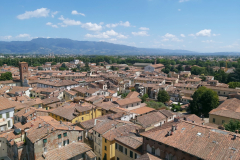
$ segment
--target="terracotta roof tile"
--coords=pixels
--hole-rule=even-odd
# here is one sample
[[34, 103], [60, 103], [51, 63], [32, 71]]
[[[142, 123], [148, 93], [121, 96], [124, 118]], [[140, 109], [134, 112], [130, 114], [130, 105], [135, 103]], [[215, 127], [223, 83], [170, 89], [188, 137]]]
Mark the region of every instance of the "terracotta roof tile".
[[[186, 121], [182, 121], [180, 122], [165, 123], [162, 127], [158, 127], [140, 134], [143, 136], [153, 140], [159, 142], [177, 149], [199, 158], [204, 159], [214, 160], [219, 159], [229, 159], [230, 156], [232, 160], [233, 159], [240, 159], [240, 155], [237, 151], [239, 150], [240, 146], [240, 138], [238, 134], [234, 140], [235, 133], [230, 132], [217, 129], [213, 128], [203, 125], [199, 125]], [[170, 136], [167, 136], [167, 133], [172, 130], [172, 124], [178, 127]]]
[[[47, 160], [63, 160], [70, 159], [74, 157], [83, 153], [91, 151], [91, 149], [87, 144], [78, 142], [75, 142], [63, 147], [52, 150], [46, 153], [45, 158]], [[91, 152], [91, 157], [96, 157], [94, 153]]]
[[148, 107], [144, 107], [146, 106], [142, 107], [135, 109], [134, 109], [129, 112], [135, 113], [140, 115], [143, 114], [150, 112], [155, 110], [155, 109]]

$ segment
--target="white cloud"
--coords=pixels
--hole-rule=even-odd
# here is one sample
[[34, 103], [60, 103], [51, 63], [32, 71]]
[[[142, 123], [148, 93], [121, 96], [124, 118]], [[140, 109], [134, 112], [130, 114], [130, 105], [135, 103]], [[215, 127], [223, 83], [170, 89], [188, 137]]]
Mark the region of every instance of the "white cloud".
[[120, 21], [120, 26], [129, 27], [130, 27], [130, 23], [128, 21], [124, 22]]
[[113, 30], [109, 30], [111, 31], [106, 31], [105, 33], [110, 36], [117, 36], [119, 34]]
[[135, 36], [149, 36], [147, 32], [148, 31], [140, 31], [138, 32], [133, 32], [131, 33]]
[[171, 39], [171, 41], [180, 42], [184, 41], [183, 40], [176, 37], [175, 37]]
[[54, 16], [59, 12], [57, 11], [51, 13], [51, 17], [54, 18]]
[[165, 38], [161, 40], [165, 42], [168, 41], [170, 40], [166, 38]]
[[239, 45], [240, 47], [239, 43], [236, 42], [234, 43], [233, 44], [220, 47], [221, 48], [240, 48]]
[[188, 35], [196, 38], [196, 36], [210, 37], [211, 36], [218, 36], [221, 34], [212, 34], [211, 31], [213, 30], [209, 29], [203, 29], [205, 30], [201, 30], [195, 34], [190, 34]]
[[58, 26], [51, 23], [52, 22], [47, 22], [46, 25], [48, 25], [54, 28], [58, 28]]
[[161, 37], [163, 38], [162, 41], [167, 41], [171, 40], [172, 41], [179, 42], [184, 41], [178, 38], [174, 35], [169, 33], [167, 33], [163, 36]]
[[61, 25], [63, 27], [74, 25], [81, 25], [81, 23], [82, 22], [73, 20], [66, 18], [65, 19], [62, 15], [57, 19], [62, 20], [63, 23], [59, 23], [59, 25]]
[[221, 34], [213, 34], [213, 36], [219, 36]]
[[176, 36], [172, 34], [168, 33], [167, 33], [162, 37], [165, 38], [175, 38]]
[[117, 39], [113, 38], [108, 40], [112, 41], [117, 41]]
[[85, 16], [85, 14], [84, 13], [80, 13], [75, 10], [74, 9], [71, 13], [71, 14], [76, 15], [80, 15]]
[[128, 37], [128, 36], [120, 34], [117, 36], [117, 38], [122, 39], [127, 39]]
[[10, 35], [6, 36], [1, 36], [2, 39], [4, 39], [8, 40], [12, 38], [12, 36]]
[[211, 40], [207, 40], [205, 41], [201, 41], [204, 43], [212, 43], [216, 41]]
[[181, 11], [181, 9], [178, 9], [178, 11]]
[[179, 3], [190, 1], [188, 0], [179, 0]]
[[111, 24], [106, 24], [106, 27], [109, 28], [114, 28], [118, 26], [130, 27], [130, 22], [128, 21], [124, 22], [120, 21], [119, 23]]
[[109, 36], [104, 32], [102, 33], [100, 33], [96, 35], [90, 34], [86, 34], [85, 37], [90, 38], [110, 38], [110, 36]]
[[209, 29], [206, 29], [202, 30], [196, 33], [196, 36], [200, 36], [209, 37], [211, 36], [211, 31], [213, 30]]
[[19, 38], [30, 38], [30, 35], [28, 34], [19, 34], [19, 35], [15, 37]]
[[17, 18], [22, 20], [25, 19], [33, 18], [33, 17], [37, 18], [41, 17], [45, 17], [49, 16], [49, 14], [50, 10], [46, 8], [42, 8], [32, 11], [27, 11], [23, 14], [17, 16]]
[[114, 37], [121, 39], [125, 39], [129, 37], [128, 36], [118, 33], [113, 30], [111, 30], [97, 34], [93, 35], [94, 34], [86, 34], [85, 37], [90, 38], [111, 38], [111, 36]]
[[149, 28], [143, 27], [138, 28], [141, 30], [149, 30]]
[[187, 35], [189, 36], [196, 37], [194, 36], [196, 35], [192, 34]]
[[89, 23], [82, 24], [81, 27], [86, 29], [89, 30], [94, 31], [98, 31], [102, 30], [102, 26], [95, 23], [87, 22]]
[[185, 35], [184, 34], [180, 34], [181, 37], [185, 37]]
[[206, 36], [210, 37], [211, 35], [211, 29], [206, 29], [202, 30], [196, 33], [196, 36]]

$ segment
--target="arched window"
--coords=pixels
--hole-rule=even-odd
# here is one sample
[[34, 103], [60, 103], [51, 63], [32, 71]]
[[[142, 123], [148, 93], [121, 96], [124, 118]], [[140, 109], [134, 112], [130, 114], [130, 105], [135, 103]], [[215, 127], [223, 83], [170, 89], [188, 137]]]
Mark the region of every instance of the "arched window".
[[152, 150], [149, 144], [147, 146], [147, 152], [150, 153], [151, 153], [151, 149]]
[[155, 151], [155, 155], [159, 157], [160, 157], [160, 149], [158, 147]]

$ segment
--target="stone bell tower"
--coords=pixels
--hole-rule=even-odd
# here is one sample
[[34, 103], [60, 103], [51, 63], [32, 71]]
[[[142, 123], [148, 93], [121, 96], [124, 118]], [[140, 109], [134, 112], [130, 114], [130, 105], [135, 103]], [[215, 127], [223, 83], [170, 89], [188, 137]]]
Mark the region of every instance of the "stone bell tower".
[[28, 74], [28, 63], [26, 62], [19, 62], [19, 68], [20, 76], [20, 80], [23, 86], [25, 85], [23, 84], [27, 82]]

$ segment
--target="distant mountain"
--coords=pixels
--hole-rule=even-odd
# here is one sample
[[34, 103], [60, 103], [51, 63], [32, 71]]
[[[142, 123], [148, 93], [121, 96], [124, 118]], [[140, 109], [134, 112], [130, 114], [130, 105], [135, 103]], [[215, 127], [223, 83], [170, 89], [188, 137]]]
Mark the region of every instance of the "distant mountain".
[[141, 48], [131, 47], [133, 46], [122, 45], [105, 42], [83, 41], [78, 41], [69, 39], [61, 38], [38, 38], [30, 41], [12, 41], [10, 42], [0, 41], [0, 53], [8, 54], [6, 53], [22, 54], [26, 53], [31, 54], [47, 54], [51, 53], [58, 54], [68, 54], [97, 55], [160, 55], [173, 54], [175, 55], [180, 54], [197, 54], [199, 53], [185, 50], [177, 50], [161, 49]]

